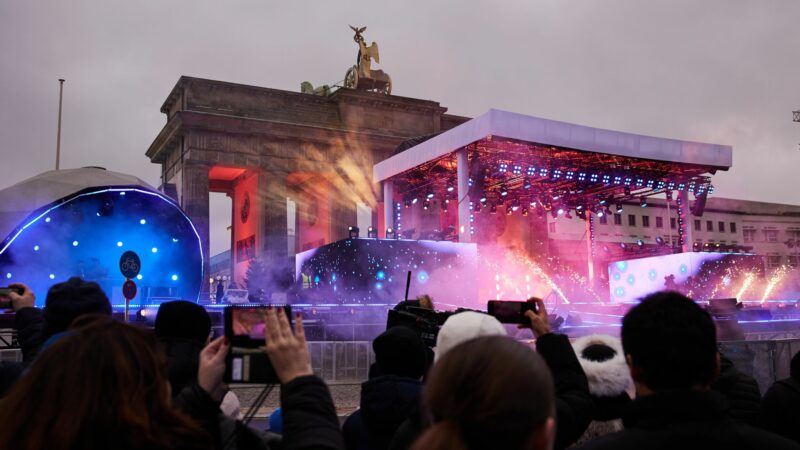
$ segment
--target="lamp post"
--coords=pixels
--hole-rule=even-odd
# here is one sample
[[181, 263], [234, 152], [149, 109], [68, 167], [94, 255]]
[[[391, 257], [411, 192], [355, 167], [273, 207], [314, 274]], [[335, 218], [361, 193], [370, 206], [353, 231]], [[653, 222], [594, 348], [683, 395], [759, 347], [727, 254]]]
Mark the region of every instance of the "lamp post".
[[62, 111], [63, 89], [64, 79], [59, 79], [59, 103], [58, 114], [57, 137], [57, 142], [56, 157], [55, 170], [59, 170], [60, 166], [60, 147], [61, 133]]

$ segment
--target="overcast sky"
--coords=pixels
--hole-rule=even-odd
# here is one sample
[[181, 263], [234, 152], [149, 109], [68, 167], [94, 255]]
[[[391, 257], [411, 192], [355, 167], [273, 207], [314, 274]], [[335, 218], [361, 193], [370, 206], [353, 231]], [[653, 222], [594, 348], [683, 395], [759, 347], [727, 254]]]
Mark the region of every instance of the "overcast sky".
[[181, 74], [296, 91], [305, 79], [316, 85], [341, 81], [357, 50], [348, 24], [367, 26], [366, 40], [379, 42], [382, 69], [392, 75], [394, 94], [439, 101], [450, 113], [474, 117], [491, 108], [628, 132], [733, 145], [734, 169], [713, 177], [717, 196], [800, 204], [800, 124], [792, 123], [791, 110], [800, 109], [800, 2], [795, 0], [579, 1], [560, 0], [434, 1], [239, 1], [160, 0], [156, 1], [77, 1], [0, 0], [0, 189], [54, 167], [59, 78], [65, 78], [61, 168], [96, 165], [138, 176], [157, 187], [160, 170], [143, 155], [166, 120], [158, 109]]

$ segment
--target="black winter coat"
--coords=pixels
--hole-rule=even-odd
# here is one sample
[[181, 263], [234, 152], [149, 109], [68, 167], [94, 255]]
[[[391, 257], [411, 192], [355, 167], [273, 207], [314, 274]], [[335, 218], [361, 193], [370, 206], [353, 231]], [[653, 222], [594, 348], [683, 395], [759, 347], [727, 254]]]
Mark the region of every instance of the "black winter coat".
[[[223, 416], [217, 403], [196, 384], [183, 389], [174, 401], [176, 406], [195, 420], [211, 435], [215, 449], [234, 448], [238, 450], [257, 450], [278, 448], [288, 450], [316, 449], [325, 450], [343, 450], [344, 446], [335, 407], [326, 384], [319, 378], [312, 375], [297, 378], [286, 384], [281, 386], [281, 404], [284, 423], [282, 442], [272, 438], [240, 423], [235, 428], [226, 423], [229, 419]], [[231, 430], [238, 432], [236, 445], [228, 447], [232, 437]]]
[[800, 381], [792, 377], [775, 382], [767, 391], [763, 399], [760, 420], [760, 425], [764, 428], [794, 441], [800, 443]]
[[728, 406], [727, 412], [733, 420], [753, 426], [758, 426], [759, 413], [761, 406], [761, 396], [758, 384], [754, 378], [739, 371], [731, 360], [721, 354], [720, 363], [720, 377], [712, 384], [711, 389], [720, 393], [726, 397]]
[[678, 390], [661, 392], [635, 399], [623, 415], [624, 431], [603, 436], [579, 448], [583, 450], [620, 450], [637, 449], [660, 450], [762, 450], [800, 449], [796, 443], [760, 429], [737, 423], [726, 414], [727, 405], [724, 395], [708, 390]]
[[343, 426], [345, 445], [348, 450], [386, 450], [393, 436], [400, 425], [418, 410], [423, 385], [419, 380], [391, 375], [375, 377], [362, 384], [360, 408], [348, 417]]

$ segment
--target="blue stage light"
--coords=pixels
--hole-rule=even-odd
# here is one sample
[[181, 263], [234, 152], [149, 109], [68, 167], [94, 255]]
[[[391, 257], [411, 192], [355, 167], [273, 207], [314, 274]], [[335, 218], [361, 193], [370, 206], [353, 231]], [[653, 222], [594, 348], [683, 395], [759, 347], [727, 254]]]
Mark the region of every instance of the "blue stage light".
[[146, 220], [144, 219], [140, 219], [139, 223], [142, 225], [146, 224]]
[[54, 278], [55, 280], [55, 276], [54, 274], [50, 274], [49, 277], [49, 279], [53, 280]]
[[381, 270], [376, 273], [376, 279], [379, 280], [384, 280], [385, 278], [385, 272]]
[[116, 247], [121, 247], [123, 246], [123, 242], [122, 241], [118, 241], [116, 245], [118, 246]]
[[172, 238], [172, 242], [175, 243], [176, 243], [180, 240], [177, 238]]
[[77, 247], [79, 244], [80, 243], [76, 240], [75, 239], [72, 243], [73, 248], [74, 247]]
[[45, 220], [46, 223], [50, 223], [51, 222], [51, 218], [49, 217], [48, 216]]
[[34, 251], [38, 251], [40, 249], [39, 245], [35, 245], [33, 248]]
[[172, 281], [177, 281], [178, 279], [178, 275], [173, 274], [171, 277]]
[[137, 280], [140, 280], [144, 277], [140, 274], [139, 273], [136, 277]]
[[6, 273], [6, 278], [8, 279], [12, 278], [12, 274], [9, 272], [10, 273]]
[[157, 253], [158, 251], [159, 250], [155, 247], [152, 247], [151, 250], [152, 253]]

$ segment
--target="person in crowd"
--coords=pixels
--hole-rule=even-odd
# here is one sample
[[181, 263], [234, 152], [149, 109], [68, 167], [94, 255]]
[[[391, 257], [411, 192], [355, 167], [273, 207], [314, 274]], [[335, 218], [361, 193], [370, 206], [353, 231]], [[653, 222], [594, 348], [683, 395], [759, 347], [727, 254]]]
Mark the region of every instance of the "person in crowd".
[[600, 436], [618, 431], [623, 428], [621, 416], [624, 409], [631, 401], [630, 393], [632, 394], [634, 389], [620, 340], [615, 337], [607, 335], [587, 335], [575, 340], [572, 345], [587, 378], [591, 395], [595, 405], [595, 414], [591, 423], [584, 433], [574, 445], [579, 445]]
[[764, 428], [794, 441], [800, 444], [800, 396], [800, 351], [792, 357], [790, 365], [790, 377], [774, 382], [766, 392], [763, 399], [759, 424]]
[[483, 336], [457, 344], [436, 362], [432, 370], [424, 393], [424, 405], [431, 415], [433, 423], [420, 437], [413, 446], [414, 450], [464, 449], [533, 450], [550, 450], [555, 438], [555, 405], [553, 380], [543, 359], [529, 347], [506, 336]]
[[719, 357], [714, 324], [709, 314], [688, 298], [677, 292], [659, 292], [646, 297], [624, 316], [622, 326], [622, 345], [638, 395], [623, 414], [624, 430], [597, 438], [580, 448], [593, 450], [608, 449], [723, 449], [728, 450], [751, 449], [800, 449], [797, 444], [766, 431], [737, 423], [726, 414], [725, 396], [709, 388], [719, 373]]
[[49, 290], [45, 302], [45, 307], [41, 309], [35, 307], [35, 293], [26, 285], [20, 282], [9, 286], [23, 289], [22, 295], [14, 292], [8, 294], [14, 314], [15, 329], [23, 358], [22, 363], [4, 362], [0, 367], [0, 399], [4, 395], [34, 359], [45, 343], [66, 330], [73, 320], [83, 314], [94, 313], [111, 314], [111, 305], [102, 289], [96, 283], [84, 281], [74, 276], [67, 281], [53, 285]]
[[[206, 309], [195, 303], [183, 300], [162, 303], [159, 307], [154, 324], [154, 331], [166, 354], [168, 363], [168, 374], [173, 396], [178, 395], [183, 389], [197, 381], [197, 376], [200, 351], [209, 343], [211, 335], [211, 319]], [[221, 407], [223, 413], [237, 419], [241, 414], [239, 400], [233, 392], [229, 391], [225, 394]]]
[[67, 449], [211, 449], [211, 442], [202, 428], [171, 407], [164, 362], [157, 351], [154, 336], [144, 330], [103, 318], [99, 318], [68, 332], [42, 352], [27, 372], [9, 392], [0, 409], [0, 448], [21, 450], [48, 449], [52, 450]]
[[345, 445], [348, 450], [378, 450], [387, 449], [394, 434], [400, 425], [418, 411], [422, 387], [421, 379], [428, 368], [427, 348], [418, 334], [410, 328], [403, 326], [395, 326], [385, 331], [372, 342], [376, 360], [370, 369], [369, 380], [362, 384], [360, 408], [348, 417], [343, 426]]
[[[583, 433], [591, 421], [594, 413], [594, 404], [589, 392], [588, 382], [567, 336], [553, 333], [548, 320], [548, 314], [543, 301], [537, 298], [532, 298], [528, 300], [536, 304], [535, 311], [527, 311], [526, 315], [530, 321], [530, 327], [536, 339], [536, 349], [551, 370], [556, 388], [556, 436], [554, 448], [563, 449], [576, 441]], [[507, 336], [506, 328], [494, 317], [473, 311], [465, 311], [449, 317], [443, 325], [437, 338], [436, 355], [437, 361], [448, 353], [453, 348], [461, 343], [476, 337], [496, 335]], [[408, 445], [421, 431], [407, 420], [398, 430], [390, 447], [393, 450], [407, 449]]]
[[[97, 283], [85, 281], [77, 277], [72, 277], [66, 281], [52, 285], [46, 296], [44, 308], [40, 309], [35, 307], [33, 293], [27, 288], [23, 296], [31, 300], [23, 302], [19, 309], [15, 308], [15, 323], [18, 333], [18, 338], [22, 351], [24, 361], [28, 362], [34, 359], [44, 343], [54, 336], [65, 331], [76, 318], [85, 314], [98, 313], [110, 316], [112, 311], [110, 303], [105, 293]], [[15, 294], [11, 294], [13, 302]]]
[[[270, 449], [270, 443], [238, 439], [223, 442], [219, 422], [219, 404], [224, 393], [223, 375], [229, 346], [223, 337], [214, 340], [200, 352], [197, 382], [186, 388], [175, 399], [176, 408], [171, 405], [165, 357], [160, 351], [154, 334], [134, 326], [114, 321], [102, 315], [83, 316], [59, 339], [42, 352], [25, 376], [12, 389], [0, 408], [0, 419], [5, 424], [0, 429], [0, 448], [7, 449], [200, 449]], [[266, 351], [282, 383], [281, 400], [286, 421], [281, 449], [342, 449], [343, 445], [333, 402], [323, 381], [313, 375], [301, 321], [293, 334], [284, 313], [272, 310], [267, 313]]]
[[[281, 405], [283, 424], [282, 442], [279, 449], [343, 449], [344, 445], [336, 412], [330, 393], [324, 381], [314, 375], [300, 315], [298, 313], [293, 334], [283, 308], [267, 309], [265, 320], [266, 352], [281, 383]], [[221, 337], [213, 341], [201, 352], [197, 383], [183, 390], [175, 399], [179, 407], [201, 423], [204, 429], [211, 430], [213, 440], [219, 448], [230, 448], [234, 443], [238, 449], [269, 448], [252, 429], [239, 427], [234, 434], [226, 433], [218, 427], [219, 404], [226, 390], [223, 381], [225, 369], [225, 356], [230, 348]]]

